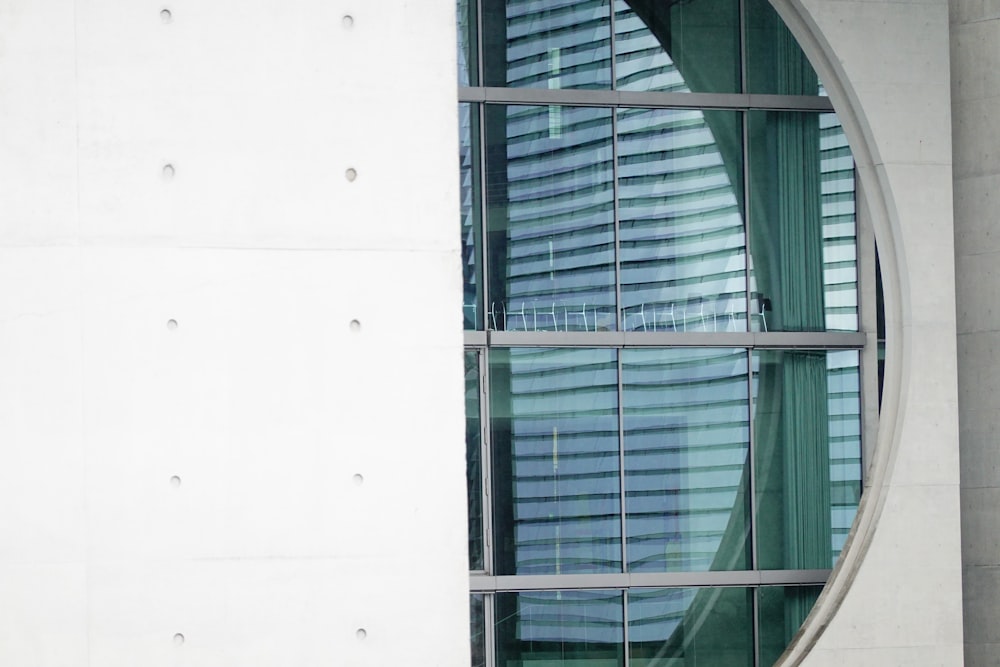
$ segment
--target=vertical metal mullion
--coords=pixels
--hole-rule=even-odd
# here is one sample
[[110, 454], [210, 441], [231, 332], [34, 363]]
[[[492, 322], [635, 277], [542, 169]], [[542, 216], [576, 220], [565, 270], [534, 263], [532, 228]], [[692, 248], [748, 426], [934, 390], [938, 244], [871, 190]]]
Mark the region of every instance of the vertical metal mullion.
[[746, 331], [750, 333], [753, 329], [753, 315], [751, 311], [751, 281], [754, 276], [752, 271], [751, 208], [750, 148], [749, 131], [750, 109], [739, 112], [742, 116], [741, 121], [742, 139], [741, 137], [743, 177], [743, 210], [744, 232], [745, 262], [745, 305]]
[[618, 348], [617, 353], [617, 382], [618, 404], [618, 426], [619, 480], [620, 505], [619, 509], [620, 523], [622, 572], [628, 572], [626, 540], [626, 527], [627, 523], [626, 510], [626, 484], [625, 480], [626, 474], [625, 466], [623, 384], [622, 376], [624, 348]]
[[738, 6], [739, 42], [740, 72], [740, 80], [741, 92], [748, 93], [748, 51], [747, 46], [748, 42], [745, 0], [739, 0]]
[[476, 19], [477, 73], [477, 84], [481, 87], [485, 86], [484, 78], [485, 70], [483, 61], [484, 57], [483, 37], [485, 33], [484, 29], [483, 6], [483, 0], [476, 0]]
[[497, 661], [496, 636], [495, 620], [496, 616], [495, 611], [496, 597], [496, 593], [488, 593], [484, 595], [485, 654], [485, 667], [496, 667]]
[[619, 189], [618, 166], [617, 160], [618, 156], [618, 123], [617, 119], [618, 107], [611, 107], [612, 121], [611, 127], [612, 137], [612, 157], [613, 201], [613, 235], [615, 282], [615, 302], [616, 324], [617, 330], [624, 331], [625, 327], [625, 318], [621, 304], [620, 228], [619, 211]]
[[754, 357], [756, 352], [751, 348], [746, 350], [748, 362], [747, 380], [749, 413], [748, 418], [748, 458], [749, 480], [748, 488], [750, 509], [749, 526], [749, 534], [751, 546], [751, 569], [759, 570], [756, 522], [757, 520], [756, 474], [755, 454], [756, 450], [755, 425], [756, 398], [753, 392]]
[[481, 484], [484, 543], [483, 552], [483, 568], [487, 574], [492, 574], [494, 570], [493, 508], [492, 477], [492, 454], [490, 420], [488, 348], [482, 348], [479, 354], [479, 371], [480, 385], [479, 389], [481, 424]]
[[857, 283], [859, 331], [866, 333], [865, 347], [859, 353], [859, 406], [861, 418], [861, 454], [862, 490], [868, 475], [868, 465], [871, 460], [870, 447], [874, 444], [877, 428], [879, 410], [878, 373], [878, 361], [879, 345], [877, 319], [876, 255], [877, 251], [874, 235], [867, 212], [867, 204], [854, 168], [855, 220], [855, 242], [857, 250]]
[[622, 590], [623, 614], [623, 645], [624, 667], [630, 667], [630, 656], [629, 623], [628, 603], [629, 589]]
[[610, 21], [609, 25], [610, 33], [609, 45], [610, 53], [610, 73], [611, 87], [614, 91], [617, 87], [616, 62], [616, 42], [615, 19], [615, 0], [609, 0]]
[[493, 310], [490, 298], [488, 251], [488, 230], [487, 213], [488, 209], [487, 198], [488, 193], [487, 180], [487, 140], [485, 104], [477, 104], [479, 132], [477, 140], [479, 151], [479, 167], [480, 175], [478, 184], [479, 188], [480, 224], [480, 245], [476, 259], [480, 262], [482, 305], [483, 331], [490, 330], [490, 316]]
[[759, 624], [760, 595], [761, 587], [755, 586], [752, 590], [751, 602], [752, 624], [753, 658], [753, 664], [757, 667], [767, 667], [761, 665], [760, 646], [760, 622]]

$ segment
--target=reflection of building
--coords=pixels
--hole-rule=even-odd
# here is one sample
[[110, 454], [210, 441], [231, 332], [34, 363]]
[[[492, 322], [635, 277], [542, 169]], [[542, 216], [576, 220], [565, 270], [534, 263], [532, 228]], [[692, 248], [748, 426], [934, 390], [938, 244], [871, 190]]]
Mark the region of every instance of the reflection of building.
[[[465, 244], [467, 345], [474, 664], [568, 660], [747, 665], [772, 663], [804, 620], [844, 543], [859, 501], [861, 481], [861, 374], [878, 371], [858, 325], [874, 321], [874, 303], [859, 313], [853, 164], [842, 130], [804, 57], [766, 2], [736, 3], [716, 2], [709, 15], [697, 5], [649, 5], [586, 3], [484, 2], [481, 22], [470, 4], [460, 3], [460, 81], [475, 84], [460, 87], [462, 237]], [[756, 104], [748, 93], [771, 93], [770, 104]], [[875, 282], [871, 254], [866, 275]]]
[[[764, 3], [748, 0], [467, 0], [464, 25], [485, 28], [462, 62], [482, 79], [459, 83], [463, 123], [455, 123], [453, 1], [164, 3], [3, 0], [0, 12], [0, 438], [4, 454], [0, 475], [0, 665], [468, 665], [469, 592], [463, 434], [480, 457], [467, 476], [486, 483], [467, 532], [485, 560], [472, 564], [477, 656], [493, 664], [656, 665], [765, 663], [789, 646], [785, 664], [838, 665], [990, 665], [998, 655], [997, 366], [996, 104], [1000, 85], [993, 62], [1000, 23], [993, 3], [970, 0], [770, 0], [810, 59], [830, 98], [824, 98]], [[466, 251], [467, 429], [463, 429], [456, 218], [462, 200]], [[876, 315], [874, 231], [885, 287], [884, 330]], [[785, 479], [820, 470], [793, 507]], [[461, 199], [454, 161], [458, 126], [466, 139]], [[812, 450], [783, 446], [797, 422]], [[843, 550], [834, 570], [802, 564]], [[886, 373], [878, 424], [875, 367]], [[823, 539], [786, 540], [813, 527]], [[497, 502], [497, 488], [522, 502]]]

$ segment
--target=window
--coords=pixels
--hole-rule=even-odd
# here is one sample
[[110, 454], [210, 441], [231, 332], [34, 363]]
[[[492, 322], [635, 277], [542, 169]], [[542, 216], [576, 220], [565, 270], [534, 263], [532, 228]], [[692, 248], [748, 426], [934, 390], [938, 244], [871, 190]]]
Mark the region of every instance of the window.
[[458, 0], [461, 209], [465, 295], [469, 525], [473, 664], [495, 666], [771, 665], [809, 612], [846, 539], [861, 493], [861, 334], [853, 161], [839, 123], [811, 66], [766, 0], [588, 0]]

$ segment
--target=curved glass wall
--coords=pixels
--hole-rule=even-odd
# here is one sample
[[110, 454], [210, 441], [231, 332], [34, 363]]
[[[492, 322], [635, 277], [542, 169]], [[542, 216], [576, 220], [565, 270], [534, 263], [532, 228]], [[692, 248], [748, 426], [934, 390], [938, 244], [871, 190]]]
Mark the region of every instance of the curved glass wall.
[[844, 134], [812, 68], [767, 0], [458, 0], [461, 221], [466, 346], [466, 395], [473, 665], [488, 667], [549, 666], [770, 665], [777, 659], [811, 608], [848, 536], [862, 489], [861, 394], [865, 339], [859, 305], [854, 166]]

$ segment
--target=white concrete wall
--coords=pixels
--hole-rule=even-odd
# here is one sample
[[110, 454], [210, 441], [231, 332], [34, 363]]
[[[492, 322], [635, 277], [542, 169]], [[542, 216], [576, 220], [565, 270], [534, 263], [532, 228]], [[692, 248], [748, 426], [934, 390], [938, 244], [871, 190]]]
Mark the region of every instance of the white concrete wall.
[[1000, 227], [997, 222], [1000, 181], [1000, 125], [997, 120], [1000, 91], [1000, 8], [996, 2], [952, 0], [952, 79], [954, 157], [956, 266], [958, 293], [958, 342], [962, 480], [962, 517], [966, 662], [970, 667], [1000, 665], [1000, 625], [996, 621], [1000, 600], [1000, 446], [997, 435], [1000, 430], [1000, 309], [996, 308], [1000, 277]]
[[865, 496], [851, 544], [785, 663], [815, 666], [961, 665], [963, 660], [956, 365], [955, 292], [953, 239], [948, 0], [773, 0], [818, 65], [852, 142], [878, 243], [887, 290], [888, 362], [882, 418], [869, 469]]
[[206, 665], [468, 665], [463, 406], [458, 243], [453, 1], [262, 0], [250, 3], [231, 0], [0, 0], [0, 664], [15, 667]]

